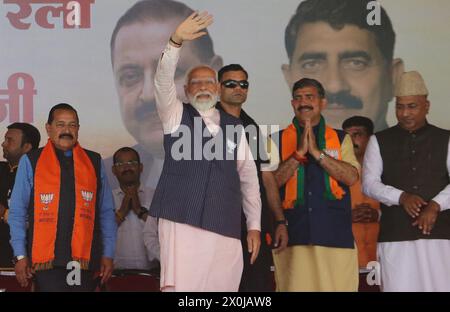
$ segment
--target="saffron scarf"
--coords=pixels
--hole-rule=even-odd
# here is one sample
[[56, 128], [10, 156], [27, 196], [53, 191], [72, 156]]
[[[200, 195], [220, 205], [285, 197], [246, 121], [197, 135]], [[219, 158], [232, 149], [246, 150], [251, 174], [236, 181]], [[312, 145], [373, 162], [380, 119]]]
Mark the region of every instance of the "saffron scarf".
[[[34, 229], [32, 247], [32, 263], [35, 270], [52, 269], [55, 257], [55, 244], [57, 232], [58, 213], [60, 197], [61, 177], [61, 168], [53, 145], [49, 139], [37, 162], [34, 178]], [[94, 166], [86, 153], [77, 142], [73, 149], [73, 154], [75, 185], [75, 213], [71, 245], [72, 259], [79, 262], [82, 269], [87, 269], [89, 265], [94, 226], [97, 189], [97, 179]]]
[[[304, 205], [304, 189], [305, 177], [304, 166], [300, 165], [292, 177], [287, 182], [285, 186], [285, 195], [282, 204], [284, 209], [292, 209], [295, 205]], [[337, 132], [333, 129], [325, 124], [325, 119], [321, 116], [319, 127], [319, 134], [316, 139], [319, 150], [323, 150], [336, 159], [341, 160], [340, 142]], [[281, 153], [282, 161], [288, 160], [296, 150], [303, 131], [295, 117], [293, 123], [286, 128], [282, 134], [282, 149]], [[325, 186], [324, 198], [330, 200], [338, 200], [342, 199], [345, 192], [339, 185], [337, 181], [333, 178], [323, 169], [324, 182]]]

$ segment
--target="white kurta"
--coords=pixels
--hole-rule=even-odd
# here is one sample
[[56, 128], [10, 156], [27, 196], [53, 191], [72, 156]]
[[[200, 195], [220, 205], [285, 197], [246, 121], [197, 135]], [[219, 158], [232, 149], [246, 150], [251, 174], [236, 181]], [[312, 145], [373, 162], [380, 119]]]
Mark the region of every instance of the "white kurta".
[[[161, 253], [161, 289], [168, 291], [238, 291], [243, 265], [241, 241], [188, 225], [173, 222], [169, 220], [160, 219], [159, 226]], [[183, 111], [183, 104], [177, 97], [174, 76], [181, 49], [168, 44], [161, 57], [155, 77], [155, 93], [158, 112], [163, 124], [164, 134], [174, 133], [180, 125]], [[242, 205], [247, 221], [247, 229], [260, 231], [261, 209], [261, 201], [256, 167], [250, 153], [245, 136], [243, 131], [237, 151], [237, 169], [241, 183]], [[213, 108], [206, 112], [199, 112], [211, 134], [215, 136], [220, 129], [220, 114], [217, 109]]]
[[[435, 240], [420, 239], [415, 241], [385, 242], [378, 243], [377, 251], [381, 269], [381, 290], [386, 291], [450, 291], [450, 240]], [[367, 146], [363, 166], [363, 193], [389, 206], [398, 205], [400, 196], [403, 191], [382, 183], [381, 178], [383, 170], [383, 162], [376, 136], [372, 136]], [[442, 211], [450, 208], [450, 183], [433, 199], [440, 205]], [[450, 141], [447, 156], [447, 168], [450, 177]]]

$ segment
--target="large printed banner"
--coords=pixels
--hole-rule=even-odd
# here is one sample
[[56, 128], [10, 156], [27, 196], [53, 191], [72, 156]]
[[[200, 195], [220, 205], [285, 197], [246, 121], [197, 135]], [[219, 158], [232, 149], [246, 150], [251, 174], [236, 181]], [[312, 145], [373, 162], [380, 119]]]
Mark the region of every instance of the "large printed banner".
[[[396, 76], [406, 70], [419, 70], [429, 86], [431, 106], [429, 121], [443, 128], [450, 128], [450, 87], [450, 0], [393, 0], [371, 1], [364, 10], [336, 13], [332, 22], [324, 20], [328, 11], [339, 12], [339, 4], [348, 0], [333, 1], [319, 9], [301, 12], [290, 22], [301, 0], [203, 0], [186, 0], [179, 2], [168, 0], [150, 0], [125, 14], [137, 0], [0, 0], [0, 136], [4, 135], [7, 125], [16, 121], [31, 122], [41, 130], [44, 144], [46, 138], [45, 125], [50, 107], [61, 102], [69, 103], [78, 110], [80, 119], [80, 141], [82, 146], [100, 152], [110, 165], [110, 155], [121, 146], [135, 146], [141, 154], [147, 172], [144, 176], [149, 186], [155, 184], [149, 171], [160, 167], [161, 149], [161, 127], [155, 111], [153, 91], [153, 77], [159, 56], [175, 26], [192, 10], [206, 10], [214, 15], [214, 23], [209, 29], [209, 37], [185, 45], [175, 78], [179, 97], [184, 99], [183, 87], [185, 72], [194, 65], [206, 63], [218, 69], [224, 64], [239, 63], [249, 72], [250, 89], [245, 108], [261, 125], [274, 124], [284, 127], [293, 117], [290, 101], [290, 85], [302, 76], [317, 78], [323, 83], [329, 97], [329, 108], [323, 113], [330, 124], [339, 128], [344, 119], [353, 115], [362, 115], [372, 118], [378, 130], [394, 124], [393, 88]], [[353, 13], [354, 20], [367, 24], [363, 28], [339, 23]], [[307, 0], [312, 3], [327, 0]]]

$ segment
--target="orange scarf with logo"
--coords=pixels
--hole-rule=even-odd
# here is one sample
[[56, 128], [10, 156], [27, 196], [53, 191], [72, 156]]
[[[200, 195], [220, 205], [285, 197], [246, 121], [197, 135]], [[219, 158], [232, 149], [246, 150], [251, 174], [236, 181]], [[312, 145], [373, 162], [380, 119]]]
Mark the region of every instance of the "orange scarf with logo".
[[[298, 196], [298, 193], [304, 191], [304, 178], [304, 169], [302, 164], [285, 185], [285, 195], [282, 203], [283, 209], [292, 209], [299, 201], [299, 198], [303, 198], [305, 196]], [[315, 139], [319, 141], [318, 147], [324, 150], [329, 155], [341, 161], [341, 153], [340, 148], [341, 146], [337, 132], [333, 129], [325, 124], [325, 123], [322, 117], [320, 127], [324, 129], [320, 132], [319, 136]], [[296, 126], [292, 123], [282, 132], [282, 148], [281, 155], [282, 161], [289, 159], [295, 151], [297, 147], [297, 139], [298, 135]], [[330, 200], [342, 199], [345, 192], [339, 185], [336, 180], [324, 172], [325, 180], [325, 186], [326, 190], [324, 196]], [[322, 134], [325, 138], [319, 138]], [[302, 200], [300, 202], [302, 205]]]
[[[57, 232], [58, 213], [60, 196], [61, 171], [59, 162], [53, 145], [49, 139], [37, 162], [34, 178], [34, 229], [32, 247], [32, 262], [34, 270], [43, 270], [52, 268], [55, 257], [55, 244]], [[73, 153], [75, 184], [75, 215], [71, 243], [72, 259], [79, 262], [82, 269], [87, 269], [89, 265], [94, 226], [97, 189], [97, 179], [94, 166], [86, 153], [77, 142], [73, 149]]]

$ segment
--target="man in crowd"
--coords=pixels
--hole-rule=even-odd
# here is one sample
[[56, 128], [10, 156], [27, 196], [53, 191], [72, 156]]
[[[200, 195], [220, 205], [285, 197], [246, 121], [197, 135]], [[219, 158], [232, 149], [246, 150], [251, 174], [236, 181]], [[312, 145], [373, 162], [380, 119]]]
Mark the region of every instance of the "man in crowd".
[[381, 267], [381, 287], [383, 291], [450, 291], [450, 264], [448, 260], [450, 253], [450, 132], [429, 124], [426, 118], [430, 107], [426, 85], [421, 75], [415, 71], [402, 74], [396, 89], [396, 116], [399, 124], [375, 134], [369, 141], [364, 159], [363, 174], [363, 190], [365, 194], [381, 202], [380, 234], [378, 240], [378, 255]]
[[385, 10], [380, 5], [380, 24], [372, 25], [368, 23], [368, 17], [371, 12], [368, 6], [370, 0], [307, 0], [301, 2], [286, 28], [285, 33], [285, 46], [290, 63], [281, 66], [286, 80], [291, 90], [294, 82], [303, 77], [315, 79], [322, 83], [326, 91], [328, 103], [327, 107], [323, 112], [324, 117], [331, 126], [336, 128], [340, 127], [343, 120], [355, 115], [362, 115], [372, 119], [377, 130], [387, 128], [386, 117], [389, 102], [393, 96], [393, 85], [397, 78], [403, 71], [403, 63], [401, 59], [393, 59], [395, 35], [391, 22]]
[[[122, 118], [124, 126], [138, 143], [133, 147], [139, 154], [144, 165], [141, 181], [143, 185], [155, 189], [162, 170], [164, 157], [163, 140], [163, 128], [156, 110], [156, 104], [154, 90], [154, 77], [161, 52], [164, 48], [171, 34], [178, 24], [194, 11], [182, 3], [170, 0], [144, 0], [136, 3], [119, 19], [112, 34], [110, 48], [115, 84], [119, 99]], [[183, 90], [184, 78], [188, 69], [195, 65], [207, 64], [216, 70], [222, 67], [222, 59], [214, 53], [213, 44], [208, 33], [197, 41], [187, 42], [181, 54], [175, 77], [175, 83], [179, 96], [185, 100]], [[109, 180], [113, 188], [118, 187], [115, 177], [111, 175]], [[105, 160], [106, 167], [112, 166], [112, 157]]]
[[[260, 253], [256, 261], [252, 266], [250, 263], [250, 254], [246, 251], [248, 250], [246, 225], [245, 215], [242, 219], [242, 231], [241, 236], [244, 258], [244, 267], [239, 292], [250, 291], [256, 292], [273, 290], [273, 282], [271, 276], [270, 268], [272, 264], [272, 259], [270, 247], [266, 240], [266, 235], [271, 235], [270, 216], [270, 210], [269, 206], [277, 206], [280, 202], [275, 180], [273, 174], [267, 171], [261, 171], [261, 166], [268, 162], [268, 156], [265, 151], [265, 139], [260, 130], [258, 125], [242, 108], [247, 98], [249, 85], [247, 72], [240, 64], [230, 64], [220, 69], [218, 73], [218, 78], [220, 85], [220, 101], [216, 106], [217, 109], [223, 110], [233, 116], [240, 119], [246, 129], [246, 139], [250, 146], [258, 173], [258, 177], [260, 188], [262, 206], [261, 219], [261, 246]], [[265, 184], [270, 183], [276, 187], [268, 190], [275, 190], [274, 194], [269, 194], [269, 201], [267, 200]], [[284, 240], [287, 244], [287, 231], [285, 227], [281, 227], [275, 231], [282, 232]], [[275, 203], [272, 199], [275, 194]]]
[[[378, 237], [379, 227], [378, 221], [379, 215], [379, 203], [371, 198], [366, 196], [362, 192], [362, 185], [360, 179], [355, 184], [350, 187], [352, 209], [353, 233], [358, 251], [358, 260], [360, 271], [360, 287], [366, 284], [368, 269], [367, 267], [369, 262], [377, 260], [376, 253], [376, 245]], [[355, 155], [361, 167], [362, 166], [366, 147], [371, 135], [373, 134], [374, 126], [372, 122], [369, 118], [361, 116], [353, 116], [343, 122], [342, 128], [352, 139]]]
[[0, 162], [0, 267], [6, 268], [13, 267], [13, 252], [9, 242], [10, 238], [9, 229], [7, 222], [9, 203], [17, 171], [19, 161], [22, 156], [30, 151], [39, 147], [40, 137], [39, 131], [32, 124], [16, 122], [8, 126], [4, 141], [2, 144], [3, 152], [3, 156], [7, 162]]
[[234, 129], [241, 125], [240, 120], [215, 108], [219, 87], [214, 69], [206, 65], [196, 66], [188, 72], [186, 79], [185, 92], [191, 104], [184, 104], [178, 99], [175, 81], [178, 61], [187, 41], [199, 38], [206, 34], [205, 28], [212, 24], [212, 17], [206, 13], [193, 13], [177, 27], [170, 40], [159, 59], [155, 80], [155, 92], [157, 109], [163, 125], [165, 154], [164, 167], [151, 205], [150, 214], [159, 218], [159, 229], [161, 252], [161, 287], [163, 291], [237, 291], [241, 277], [243, 266], [242, 248], [240, 239], [241, 229], [241, 212], [243, 208], [247, 221], [248, 236], [248, 251], [252, 253], [249, 261], [253, 264], [258, 255], [260, 242], [261, 201], [255, 163], [251, 157], [242, 127], [240, 133], [226, 129], [230, 127]]
[[[140, 184], [140, 175], [143, 169], [143, 165], [140, 161], [139, 154], [133, 148], [127, 147], [122, 147], [113, 154], [114, 163], [112, 170], [119, 183], [120, 187], [113, 191], [116, 210], [116, 221], [118, 224], [118, 229], [116, 251], [114, 259], [114, 265], [116, 269], [132, 269], [149, 270], [158, 266], [159, 254], [159, 247], [157, 229], [157, 221], [155, 218], [148, 216], [148, 211], [146, 207], [150, 207], [151, 201], [153, 197], [153, 190]], [[143, 236], [144, 226], [147, 230], [147, 235]], [[152, 248], [147, 252], [146, 245]]]
[[359, 165], [354, 155], [352, 140], [342, 131], [333, 129], [327, 125], [321, 114], [327, 103], [322, 85], [314, 79], [303, 78], [294, 84], [291, 103], [295, 114], [291, 125], [281, 131], [279, 138], [279, 165], [273, 157], [271, 163], [278, 185], [281, 189], [280, 193], [288, 230], [288, 248], [280, 252], [274, 254], [275, 271], [277, 290], [282, 291], [356, 291], [358, 287], [358, 270], [357, 257], [352, 230], [351, 208], [349, 186], [354, 184], [358, 178]]
[[[30, 152], [21, 158], [11, 198], [9, 222], [11, 230], [11, 242], [14, 252], [16, 278], [23, 287], [27, 286], [34, 271], [37, 291], [91, 291], [95, 289], [94, 271], [100, 270], [101, 283], [107, 282], [113, 269], [113, 260], [117, 227], [114, 219], [113, 198], [99, 154], [82, 148], [78, 142], [79, 120], [76, 110], [68, 104], [62, 103], [51, 108], [45, 128], [50, 139], [44, 147]], [[68, 275], [72, 269], [81, 269], [80, 274], [74, 273], [73, 279]]]

